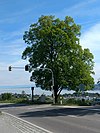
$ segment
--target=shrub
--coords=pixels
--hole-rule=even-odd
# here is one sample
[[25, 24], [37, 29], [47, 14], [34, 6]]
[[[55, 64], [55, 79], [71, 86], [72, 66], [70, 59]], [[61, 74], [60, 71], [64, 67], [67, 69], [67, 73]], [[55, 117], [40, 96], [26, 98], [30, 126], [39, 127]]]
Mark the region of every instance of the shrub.
[[3, 93], [1, 97], [2, 97], [2, 100], [11, 100], [12, 98], [12, 94], [10, 93]]

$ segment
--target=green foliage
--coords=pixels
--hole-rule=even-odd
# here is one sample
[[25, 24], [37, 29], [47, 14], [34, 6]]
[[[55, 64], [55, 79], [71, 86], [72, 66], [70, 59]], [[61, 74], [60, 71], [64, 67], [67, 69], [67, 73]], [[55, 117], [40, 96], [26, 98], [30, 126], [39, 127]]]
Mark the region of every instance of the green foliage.
[[11, 100], [12, 98], [12, 94], [10, 93], [3, 93], [1, 97], [2, 97], [2, 100]]
[[[93, 71], [93, 67], [94, 63], [93, 60], [93, 56], [89, 49], [82, 49], [79, 39], [80, 35], [80, 26], [75, 24], [75, 23], [72, 17], [66, 16], [64, 20], [61, 20], [52, 16], [41, 16], [38, 20], [38, 22], [31, 25], [28, 31], [26, 31], [23, 37], [24, 41], [28, 44], [27, 48], [23, 51], [22, 58], [24, 59], [28, 58], [30, 64], [29, 64], [31, 68], [48, 68], [52, 70], [54, 75], [54, 89], [55, 97], [56, 99], [60, 92], [61, 92], [63, 88], [69, 88], [73, 90], [77, 90], [80, 83], [82, 83], [86, 85], [85, 90], [88, 90], [92, 88], [94, 84], [94, 80], [91, 75], [91, 74], [95, 73]], [[50, 71], [42, 69], [39, 70], [34, 70], [36, 71], [32, 72], [31, 81], [35, 81], [36, 85], [41, 87], [42, 89], [51, 90], [51, 84], [52, 86], [51, 77], [52, 76]]]
[[18, 94], [6, 93], [2, 93], [0, 96], [0, 103], [26, 103], [24, 102], [28, 101], [27, 95], [26, 97], [24, 90], [23, 92], [22, 90], [22, 94]]
[[90, 106], [91, 105], [89, 100], [80, 99], [70, 98], [68, 99], [63, 99], [62, 104], [63, 105], [70, 105], [68, 106], [73, 105], [76, 106], [74, 105], [79, 106]]

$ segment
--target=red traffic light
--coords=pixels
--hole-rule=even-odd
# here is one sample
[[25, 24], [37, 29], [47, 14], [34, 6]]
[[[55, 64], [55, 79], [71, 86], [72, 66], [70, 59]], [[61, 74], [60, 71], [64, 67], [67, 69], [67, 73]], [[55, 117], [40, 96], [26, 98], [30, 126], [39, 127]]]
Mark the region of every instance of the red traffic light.
[[13, 67], [9, 66], [8, 70], [11, 71], [13, 70], [11, 70], [12, 68]]
[[25, 67], [25, 71], [28, 71], [29, 70], [29, 66], [27, 64]]

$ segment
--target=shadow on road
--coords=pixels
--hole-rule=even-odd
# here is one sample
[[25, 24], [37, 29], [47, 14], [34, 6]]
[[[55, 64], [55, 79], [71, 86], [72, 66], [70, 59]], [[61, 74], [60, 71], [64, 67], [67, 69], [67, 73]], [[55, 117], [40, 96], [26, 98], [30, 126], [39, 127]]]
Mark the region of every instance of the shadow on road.
[[73, 115], [78, 117], [79, 116], [90, 115], [99, 114], [100, 116], [100, 108], [96, 110], [96, 108], [94, 109], [95, 108], [87, 109], [83, 108], [85, 109], [82, 108], [55, 108], [57, 109], [53, 108], [49, 108], [51, 109], [46, 109], [42, 110], [44, 109], [35, 111], [34, 110], [29, 112], [25, 112], [18, 115], [21, 117], [49, 117], [62, 116]]
[[0, 106], [1, 110], [2, 108], [6, 108], [17, 107], [22, 106], [27, 106], [27, 104], [17, 104], [5, 103], [1, 103]]

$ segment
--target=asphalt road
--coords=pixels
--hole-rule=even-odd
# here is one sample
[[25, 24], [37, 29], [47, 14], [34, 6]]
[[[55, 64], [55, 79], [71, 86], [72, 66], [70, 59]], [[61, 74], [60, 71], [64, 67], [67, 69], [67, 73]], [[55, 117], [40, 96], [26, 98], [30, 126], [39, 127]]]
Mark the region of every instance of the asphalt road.
[[39, 126], [48, 130], [54, 133], [100, 133], [100, 106], [96, 106], [88, 108], [82, 107], [79, 108], [75, 107], [74, 108], [66, 107], [53, 106], [47, 105], [33, 105], [29, 106], [23, 105], [9, 105], [3, 104], [5, 105], [0, 105], [0, 110], [2, 110], [16, 116], [28, 121]]

